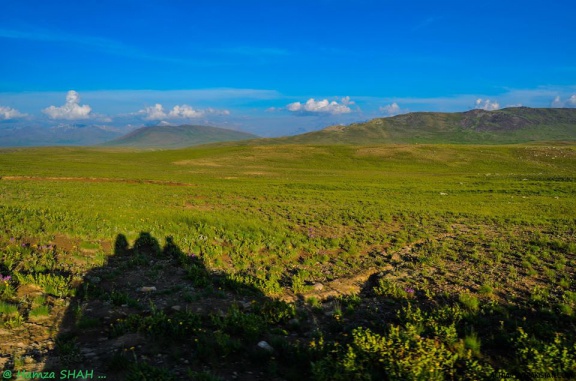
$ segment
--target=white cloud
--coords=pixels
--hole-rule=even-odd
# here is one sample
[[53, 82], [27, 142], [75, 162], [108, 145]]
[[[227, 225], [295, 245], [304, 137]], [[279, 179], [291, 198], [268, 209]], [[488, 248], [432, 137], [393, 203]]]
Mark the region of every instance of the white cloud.
[[139, 111], [139, 113], [144, 114], [146, 115], [144, 119], [153, 120], [159, 120], [164, 119], [168, 116], [167, 115], [164, 111], [163, 106], [160, 104], [156, 104], [153, 106], [149, 106], [144, 109]]
[[349, 96], [347, 96], [341, 99], [341, 103], [345, 105], [351, 105], [355, 104], [355, 102], [351, 100]]
[[175, 105], [170, 111], [166, 112], [161, 104], [156, 104], [153, 106], [149, 106], [144, 109], [139, 111], [138, 113], [145, 115], [144, 119], [151, 120], [178, 119], [191, 119], [203, 117], [209, 115], [229, 115], [231, 111], [225, 110], [219, 110], [211, 108], [203, 109], [195, 109], [188, 105]]
[[15, 109], [10, 107], [0, 106], [0, 120], [7, 120], [21, 118], [26, 116], [26, 114], [23, 114], [19, 112], [19, 111]]
[[43, 112], [48, 115], [52, 119], [66, 119], [71, 120], [82, 119], [86, 119], [90, 118], [91, 107], [87, 105], [79, 105], [80, 99], [79, 93], [73, 90], [69, 90], [67, 94], [66, 99], [66, 104], [60, 107], [52, 106], [44, 109]]
[[191, 107], [192, 106], [184, 105], [180, 106], [176, 105], [169, 113], [170, 118], [195, 118], [204, 116], [204, 112], [200, 110], [196, 110]]
[[563, 107], [563, 102], [561, 100], [560, 96], [556, 96], [552, 102], [551, 103], [551, 107], [555, 108], [559, 108]]
[[401, 109], [398, 104], [395, 101], [394, 103], [384, 106], [379, 107], [379, 111], [386, 114], [386, 115], [391, 116], [397, 115], [401, 113]]
[[550, 106], [554, 108], [576, 108], [576, 94], [572, 94], [568, 99], [564, 100], [562, 100], [560, 96], [556, 96], [552, 102], [551, 102]]
[[501, 107], [497, 101], [492, 102], [489, 98], [484, 100], [480, 98], [476, 100], [476, 109], [481, 109], [489, 111], [497, 110]]
[[317, 101], [313, 98], [309, 99], [306, 103], [296, 102], [288, 104], [285, 108], [289, 111], [305, 114], [329, 114], [333, 115], [349, 113], [353, 110], [348, 106], [354, 104], [354, 102], [350, 100], [350, 96], [342, 98], [340, 103], [333, 101], [331, 102], [326, 99]]

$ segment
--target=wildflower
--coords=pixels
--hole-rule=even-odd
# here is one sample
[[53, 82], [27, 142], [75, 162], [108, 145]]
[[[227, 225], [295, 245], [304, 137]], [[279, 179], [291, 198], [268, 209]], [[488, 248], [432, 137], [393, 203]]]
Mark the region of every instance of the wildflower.
[[409, 287], [404, 290], [409, 294], [414, 294], [415, 290], [412, 288]]
[[5, 277], [0, 274], [0, 282], [4, 282], [7, 283], [11, 278], [11, 276], [9, 275], [5, 276]]

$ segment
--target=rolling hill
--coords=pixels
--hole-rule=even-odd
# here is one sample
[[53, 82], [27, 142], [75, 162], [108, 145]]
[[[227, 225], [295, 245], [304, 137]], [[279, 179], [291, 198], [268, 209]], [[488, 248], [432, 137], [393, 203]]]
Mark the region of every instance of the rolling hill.
[[576, 141], [576, 109], [516, 107], [493, 111], [477, 110], [455, 113], [417, 112], [385, 118], [379, 118], [361, 123], [356, 123], [346, 126], [331, 126], [322, 130], [299, 135], [267, 140], [271, 143], [286, 144], [361, 144], [414, 143], [501, 144], [542, 141]]
[[126, 135], [103, 144], [105, 146], [118, 146], [142, 148], [180, 148], [197, 145], [212, 143], [253, 139], [258, 137], [248, 133], [226, 129], [214, 127], [194, 125], [182, 125], [180, 126], [161, 126], [145, 127], [137, 129]]

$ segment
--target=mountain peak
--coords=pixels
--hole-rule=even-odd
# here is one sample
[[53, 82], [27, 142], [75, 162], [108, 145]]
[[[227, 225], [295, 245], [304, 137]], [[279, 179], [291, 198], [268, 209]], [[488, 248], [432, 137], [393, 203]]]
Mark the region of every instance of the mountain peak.
[[175, 126], [169, 125], [159, 125], [139, 128], [124, 136], [108, 142], [103, 145], [108, 146], [120, 146], [144, 148], [181, 148], [189, 146], [221, 142], [255, 139], [258, 136], [248, 133], [227, 129], [215, 127], [196, 125], [185, 125]]

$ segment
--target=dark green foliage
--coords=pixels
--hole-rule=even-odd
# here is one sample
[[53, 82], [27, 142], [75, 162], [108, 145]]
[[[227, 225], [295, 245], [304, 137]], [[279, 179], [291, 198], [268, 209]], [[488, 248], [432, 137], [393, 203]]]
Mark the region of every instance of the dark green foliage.
[[263, 302], [259, 303], [254, 303], [254, 307], [255, 313], [262, 317], [269, 324], [274, 324], [285, 323], [296, 316], [296, 308], [294, 304], [274, 299], [272, 300], [267, 300]]
[[171, 374], [169, 370], [161, 368], [156, 367], [144, 362], [134, 363], [130, 365], [128, 374], [126, 376], [126, 381], [175, 381], [178, 379], [173, 375]]
[[124, 319], [118, 319], [112, 326], [110, 332], [111, 337], [118, 337], [126, 333], [134, 333], [138, 332], [162, 340], [184, 340], [191, 335], [197, 332], [201, 325], [201, 321], [200, 317], [194, 314], [186, 312], [180, 312], [172, 316], [167, 315], [161, 311], [154, 311], [150, 316], [143, 316], [135, 314], [130, 315]]
[[258, 315], [241, 311], [237, 306], [232, 305], [224, 317], [217, 316], [213, 316], [213, 322], [215, 326], [227, 333], [244, 338], [251, 341], [258, 339], [262, 334], [266, 327], [264, 319]]
[[57, 337], [55, 343], [55, 347], [60, 361], [63, 366], [70, 368], [78, 364], [82, 361], [82, 358], [76, 337], [74, 334], [62, 334]]

